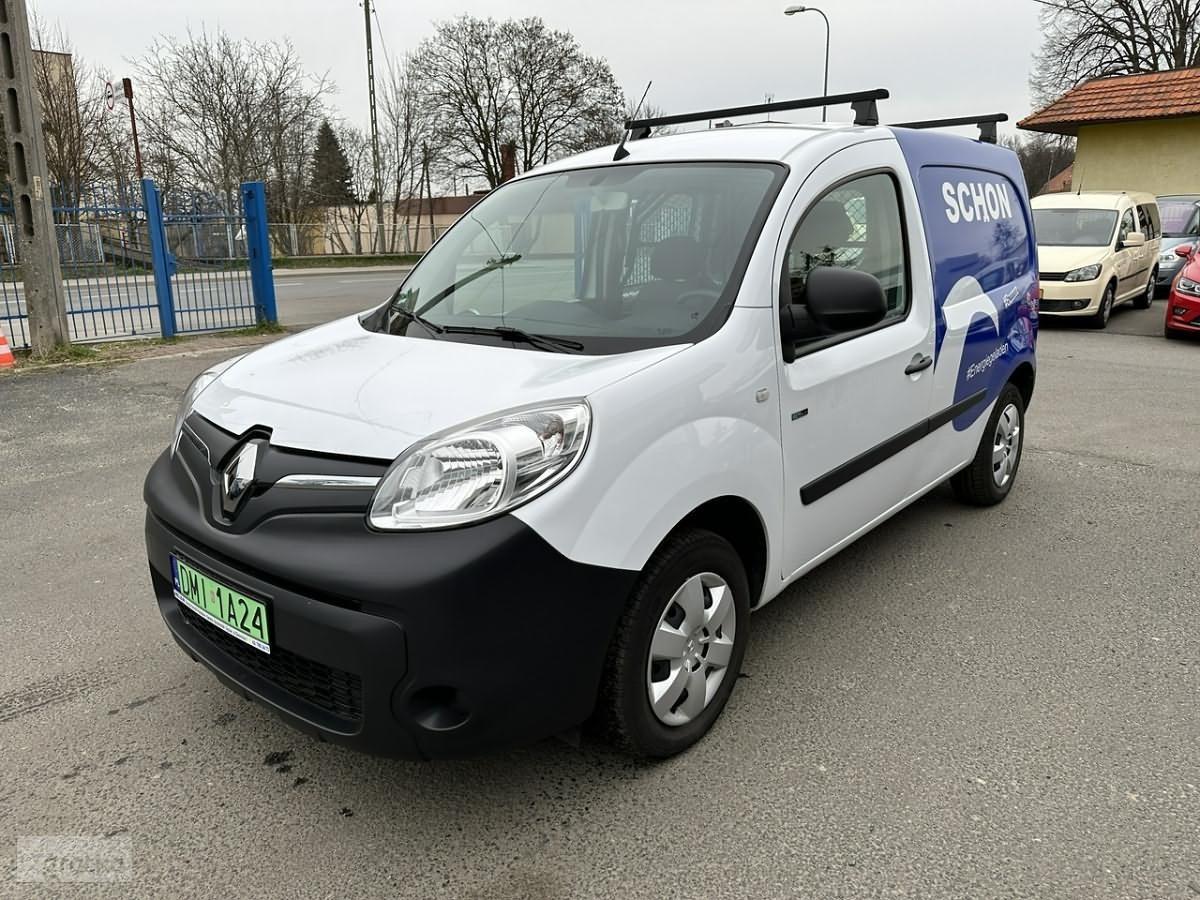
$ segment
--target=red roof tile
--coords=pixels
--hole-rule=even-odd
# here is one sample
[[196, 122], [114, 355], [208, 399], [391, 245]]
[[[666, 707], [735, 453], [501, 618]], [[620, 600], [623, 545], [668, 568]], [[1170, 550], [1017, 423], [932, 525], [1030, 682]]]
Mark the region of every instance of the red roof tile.
[[1077, 134], [1079, 125], [1171, 118], [1200, 115], [1200, 67], [1177, 70], [1098, 79], [1079, 85], [1047, 107], [1020, 121], [1018, 127], [1028, 130], [1062, 134]]

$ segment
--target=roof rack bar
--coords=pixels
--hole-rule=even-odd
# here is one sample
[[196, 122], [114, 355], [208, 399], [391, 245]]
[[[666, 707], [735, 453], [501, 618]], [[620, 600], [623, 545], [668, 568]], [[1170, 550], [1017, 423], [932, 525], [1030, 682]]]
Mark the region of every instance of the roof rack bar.
[[997, 113], [978, 116], [970, 116], [903, 123], [898, 123], [892, 126], [913, 129], [928, 129], [959, 126], [974, 125], [980, 126], [980, 141], [993, 144], [998, 143], [997, 124], [1009, 121], [1009, 116], [1004, 113]]
[[[856, 114], [863, 115], [859, 111], [860, 104], [867, 113], [867, 106], [873, 107], [875, 101], [889, 98], [889, 93], [885, 88], [867, 91], [721, 109], [627, 121], [625, 125], [626, 130], [636, 132], [643, 129], [748, 115], [769, 113], [847, 104], [854, 104]], [[856, 124], [873, 124], [865, 122], [856, 121]]]

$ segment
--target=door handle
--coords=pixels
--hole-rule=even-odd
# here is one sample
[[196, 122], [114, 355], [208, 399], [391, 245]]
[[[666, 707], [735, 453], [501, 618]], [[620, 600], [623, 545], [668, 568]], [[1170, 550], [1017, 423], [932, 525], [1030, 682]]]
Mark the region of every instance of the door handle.
[[916, 354], [905, 370], [905, 375], [914, 375], [932, 366], [933, 364], [933, 358], [928, 355]]

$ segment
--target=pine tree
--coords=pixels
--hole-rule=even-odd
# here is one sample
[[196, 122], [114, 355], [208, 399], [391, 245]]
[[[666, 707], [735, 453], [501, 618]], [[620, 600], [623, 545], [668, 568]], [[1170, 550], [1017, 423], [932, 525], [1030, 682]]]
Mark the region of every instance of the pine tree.
[[346, 154], [331, 124], [326, 119], [318, 129], [315, 149], [313, 156], [310, 189], [315, 203], [322, 206], [337, 207], [349, 205], [355, 202], [350, 165]]

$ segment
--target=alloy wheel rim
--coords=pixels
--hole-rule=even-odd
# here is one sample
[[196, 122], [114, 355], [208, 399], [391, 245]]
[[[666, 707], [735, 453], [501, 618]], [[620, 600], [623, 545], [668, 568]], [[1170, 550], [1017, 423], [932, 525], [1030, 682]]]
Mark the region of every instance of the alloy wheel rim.
[[1011, 480], [1016, 467], [1021, 445], [1020, 440], [1021, 428], [1019, 412], [1014, 404], [1010, 403], [1003, 410], [998, 420], [994, 437], [992, 461], [993, 479], [997, 488], [1005, 488]]
[[1110, 291], [1105, 294], [1102, 305], [1102, 320], [1107, 323], [1110, 318], [1113, 300], [1113, 293]]
[[737, 617], [732, 589], [722, 577], [709, 571], [688, 578], [667, 603], [660, 617], [652, 638], [646, 672], [647, 695], [655, 717], [665, 725], [676, 727], [693, 721], [711, 704], [726, 677], [733, 652]]

